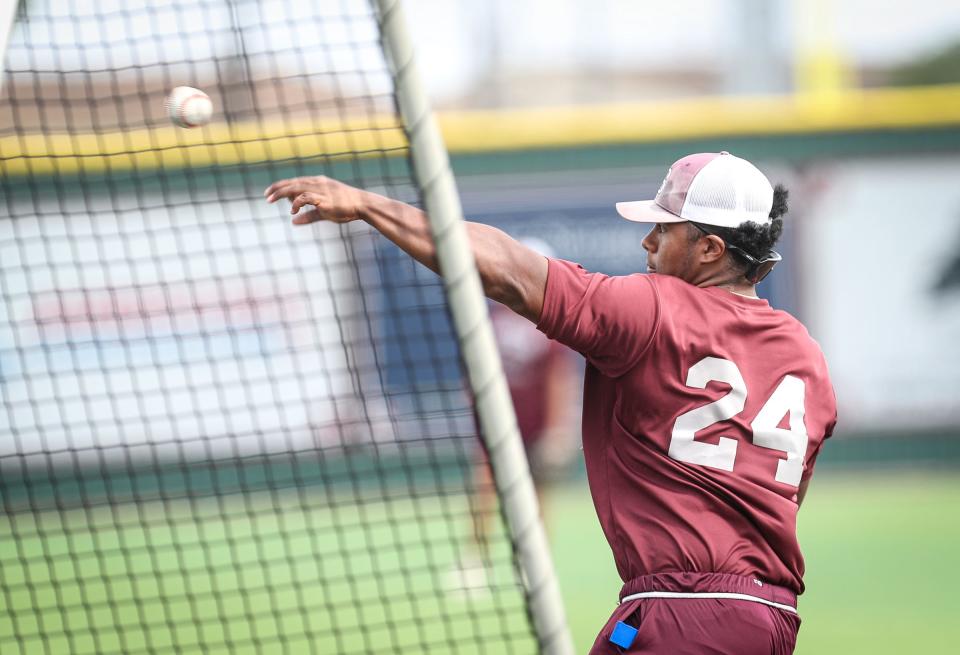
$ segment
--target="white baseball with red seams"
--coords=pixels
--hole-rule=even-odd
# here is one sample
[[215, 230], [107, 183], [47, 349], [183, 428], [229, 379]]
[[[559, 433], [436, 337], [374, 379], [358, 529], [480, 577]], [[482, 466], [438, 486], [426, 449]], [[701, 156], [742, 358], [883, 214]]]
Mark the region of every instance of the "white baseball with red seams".
[[211, 119], [213, 107], [211, 99], [207, 94], [196, 88], [185, 86], [178, 86], [171, 91], [165, 100], [165, 107], [168, 115], [174, 124], [186, 128], [192, 128], [204, 125]]

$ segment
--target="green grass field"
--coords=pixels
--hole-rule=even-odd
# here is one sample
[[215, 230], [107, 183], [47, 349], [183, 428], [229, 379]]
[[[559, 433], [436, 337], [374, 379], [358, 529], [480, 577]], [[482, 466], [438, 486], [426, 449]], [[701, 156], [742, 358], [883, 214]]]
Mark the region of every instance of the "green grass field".
[[[451, 525], [445, 514], [464, 515], [464, 498], [402, 499], [331, 508], [320, 496], [258, 493], [242, 496], [71, 511], [7, 515], [0, 518], [0, 567], [4, 592], [0, 598], [0, 653], [302, 653], [433, 652], [483, 653], [532, 652], [511, 571], [505, 564], [495, 573], [493, 593], [457, 599], [443, 592], [443, 570], [455, 561], [467, 525]], [[801, 540], [808, 563], [808, 591], [800, 602], [803, 625], [798, 653], [856, 653], [949, 652], [960, 639], [955, 591], [960, 585], [960, 572], [952, 565], [960, 540], [960, 477], [954, 473], [888, 472], [867, 475], [826, 472], [816, 480], [801, 515]], [[582, 482], [557, 489], [549, 496], [547, 509], [556, 562], [578, 651], [585, 652], [614, 605], [620, 584]], [[362, 582], [366, 572], [381, 571], [377, 582]], [[497, 559], [509, 560], [503, 549]]]
[[510, 561], [509, 547], [503, 539], [493, 557], [500, 565], [483, 593], [450, 593], [446, 576], [460, 554], [468, 524], [449, 517], [468, 517], [464, 495], [351, 499], [325, 495], [319, 486], [303, 491], [259, 492], [193, 499], [0, 516], [0, 590], [0, 653], [100, 655], [117, 653], [238, 654], [309, 653], [355, 655], [377, 652], [466, 653], [531, 652], [533, 642]]

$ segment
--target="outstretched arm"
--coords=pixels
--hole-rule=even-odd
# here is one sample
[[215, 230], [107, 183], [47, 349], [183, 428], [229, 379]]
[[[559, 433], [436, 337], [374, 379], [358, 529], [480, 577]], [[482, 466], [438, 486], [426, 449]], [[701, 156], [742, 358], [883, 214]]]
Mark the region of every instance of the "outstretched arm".
[[[269, 186], [263, 194], [270, 203], [286, 197], [292, 202], [293, 224], [300, 225], [321, 221], [345, 223], [357, 220], [365, 221], [415, 259], [435, 272], [439, 272], [435, 250], [425, 213], [405, 203], [353, 187], [323, 176], [283, 179]], [[533, 322], [538, 322], [542, 311], [547, 273], [546, 258], [521, 244], [500, 230], [484, 224], [467, 222], [468, 235], [485, 294]], [[307, 211], [299, 213], [305, 206], [313, 206]]]

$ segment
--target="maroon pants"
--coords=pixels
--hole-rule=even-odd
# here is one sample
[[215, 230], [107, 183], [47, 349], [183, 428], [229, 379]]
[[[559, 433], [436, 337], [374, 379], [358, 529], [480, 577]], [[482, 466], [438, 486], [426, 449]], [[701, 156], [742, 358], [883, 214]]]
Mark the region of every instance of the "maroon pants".
[[[702, 655], [789, 655], [793, 653], [800, 624], [799, 615], [766, 602], [796, 608], [796, 596], [789, 590], [737, 575], [707, 573], [668, 573], [641, 577], [627, 583], [621, 592], [621, 599], [637, 594], [654, 594], [658, 596], [622, 601], [598, 636], [589, 655], [639, 654]], [[639, 630], [629, 648], [623, 648], [608, 641], [617, 623], [621, 621]], [[701, 594], [733, 595], [719, 598]]]

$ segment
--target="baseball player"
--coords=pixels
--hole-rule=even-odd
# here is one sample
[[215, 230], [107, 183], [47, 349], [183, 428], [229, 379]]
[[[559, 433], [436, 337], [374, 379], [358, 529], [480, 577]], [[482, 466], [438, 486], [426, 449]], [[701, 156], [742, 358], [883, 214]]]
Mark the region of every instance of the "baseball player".
[[[781, 257], [772, 249], [781, 233], [787, 194], [747, 161], [724, 152], [689, 155], [673, 164], [654, 200], [618, 203], [617, 210], [627, 220], [654, 224], [641, 243], [647, 254], [647, 273], [618, 277], [588, 272], [576, 264], [539, 255], [493, 227], [468, 222], [468, 232], [486, 295], [532, 321], [544, 333], [586, 357], [582, 427], [585, 462], [596, 511], [624, 583], [617, 608], [598, 636], [590, 653], [663, 653], [778, 654], [792, 653], [800, 624], [795, 599], [803, 590], [803, 562], [796, 536], [796, 517], [821, 447], [836, 423], [836, 401], [822, 352], [800, 323], [756, 296], [755, 286]], [[269, 202], [290, 198], [295, 223], [364, 220], [420, 262], [437, 271], [436, 257], [424, 214], [408, 205], [321, 177], [278, 181], [264, 192]]]

